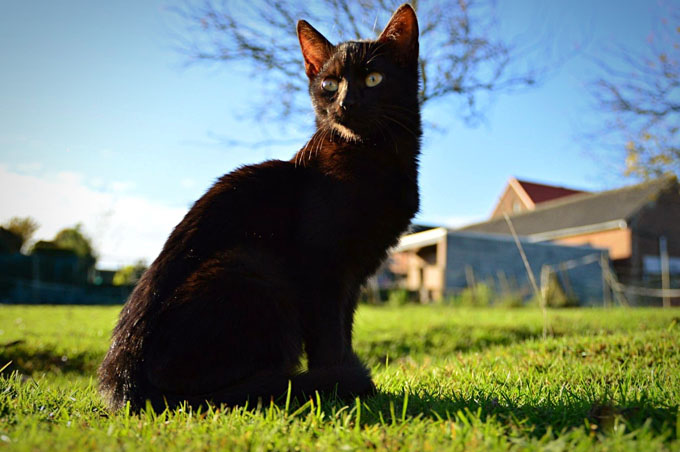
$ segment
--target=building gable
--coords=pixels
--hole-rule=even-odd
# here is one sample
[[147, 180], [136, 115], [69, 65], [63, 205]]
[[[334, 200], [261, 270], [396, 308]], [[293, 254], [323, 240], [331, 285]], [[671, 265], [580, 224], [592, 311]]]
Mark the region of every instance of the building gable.
[[577, 194], [581, 194], [586, 192], [567, 188], [543, 184], [521, 180], [511, 177], [508, 182], [492, 213], [491, 218], [502, 218], [504, 213], [511, 215], [533, 210], [539, 204]]
[[[662, 192], [672, 186], [677, 188], [677, 180], [673, 177], [666, 177], [640, 184], [603, 192], [578, 194], [542, 203], [533, 210], [515, 215], [511, 215], [513, 225], [518, 234], [525, 236], [535, 236], [541, 240], [549, 240], [566, 236], [605, 230], [625, 228], [629, 220], [645, 206], [659, 197]], [[474, 224], [461, 228], [459, 230], [498, 234], [510, 234], [509, 227], [503, 218], [496, 218], [485, 222]]]

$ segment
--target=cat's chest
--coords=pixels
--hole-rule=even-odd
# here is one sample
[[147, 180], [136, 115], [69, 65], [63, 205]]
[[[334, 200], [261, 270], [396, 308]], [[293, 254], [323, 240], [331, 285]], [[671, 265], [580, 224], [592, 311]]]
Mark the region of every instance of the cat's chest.
[[349, 252], [357, 246], [366, 251], [372, 247], [382, 248], [393, 242], [395, 238], [406, 228], [410, 220], [418, 209], [418, 189], [416, 180], [398, 172], [375, 171], [355, 175], [344, 179], [322, 176], [315, 179], [302, 196], [301, 238], [313, 247], [320, 246], [324, 248], [332, 247], [334, 242], [340, 244], [337, 252], [344, 250]]
[[379, 212], [382, 207], [392, 209], [397, 208], [408, 209], [413, 202], [413, 196], [418, 194], [416, 161], [408, 159], [406, 165], [394, 158], [389, 158], [384, 152], [368, 151], [359, 149], [349, 153], [334, 156], [332, 170], [326, 173], [326, 179], [334, 198], [340, 203], [349, 201], [358, 207], [363, 206], [373, 212]]
[[345, 202], [352, 206], [354, 213], [350, 216], [355, 217], [364, 223], [371, 219], [375, 222], [382, 218], [392, 219], [396, 221], [404, 217], [410, 218], [417, 210], [418, 192], [416, 183], [403, 175], [399, 174], [392, 174], [381, 177], [373, 175], [367, 177], [366, 183], [354, 184], [350, 183], [346, 190], [342, 190], [338, 195], [338, 202]]

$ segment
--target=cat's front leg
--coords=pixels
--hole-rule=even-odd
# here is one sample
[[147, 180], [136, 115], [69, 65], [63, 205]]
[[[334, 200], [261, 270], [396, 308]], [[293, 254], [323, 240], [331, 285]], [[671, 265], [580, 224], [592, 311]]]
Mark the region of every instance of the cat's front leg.
[[[334, 373], [333, 369], [346, 369], [338, 374], [338, 391], [346, 390], [355, 395], [371, 394], [376, 391], [375, 386], [370, 377], [370, 372], [354, 352], [352, 348], [352, 330], [353, 316], [356, 306], [358, 290], [343, 290], [339, 289], [332, 292], [335, 297], [329, 292], [319, 298], [320, 302], [313, 307], [308, 309], [307, 313], [312, 315], [307, 318], [309, 322], [306, 326], [305, 343], [309, 370]], [[343, 382], [339, 375], [349, 371], [352, 375], [363, 375], [359, 385], [356, 381], [352, 384], [352, 388], [343, 388]], [[341, 299], [336, 298], [338, 293], [344, 293], [345, 297]]]
[[312, 393], [312, 389], [322, 392], [330, 392], [343, 399], [350, 399], [357, 396], [369, 396], [376, 393], [376, 387], [371, 378], [370, 371], [360, 360], [352, 350], [350, 342], [346, 340], [348, 331], [344, 323], [343, 312], [339, 309], [331, 315], [317, 317], [313, 327], [314, 333], [306, 336], [305, 345], [308, 361], [308, 371], [297, 379], [308, 397]]
[[[307, 308], [304, 330], [305, 348], [307, 354], [308, 366], [311, 369], [342, 365], [351, 349], [351, 345], [346, 340], [344, 317], [340, 304], [336, 302], [323, 303]], [[326, 302], [331, 301], [326, 298]]]

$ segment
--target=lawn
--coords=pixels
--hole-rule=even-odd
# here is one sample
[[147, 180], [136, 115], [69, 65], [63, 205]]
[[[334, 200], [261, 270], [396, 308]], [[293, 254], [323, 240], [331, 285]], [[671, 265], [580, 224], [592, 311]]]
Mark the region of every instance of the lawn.
[[94, 372], [107, 347], [109, 334], [120, 307], [0, 306], [0, 367], [12, 362], [0, 375], [0, 447], [12, 450], [320, 450], [570, 450], [680, 450], [680, 313], [676, 310], [587, 309], [549, 311], [546, 339], [542, 337], [543, 321], [540, 312], [528, 309], [458, 309], [445, 306], [361, 307], [357, 315], [355, 342], [359, 355], [372, 367], [379, 394], [347, 405], [335, 400], [314, 399], [302, 404], [252, 406], [246, 409], [131, 414], [106, 410], [97, 393]]

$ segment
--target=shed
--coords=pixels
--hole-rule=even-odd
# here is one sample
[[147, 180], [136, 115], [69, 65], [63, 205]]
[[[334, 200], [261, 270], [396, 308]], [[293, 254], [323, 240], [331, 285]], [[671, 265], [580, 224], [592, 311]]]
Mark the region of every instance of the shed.
[[[443, 227], [403, 236], [390, 258], [389, 269], [395, 276], [395, 285], [418, 293], [421, 301], [432, 301], [454, 294], [478, 282], [484, 282], [490, 285], [499, 293], [512, 290], [529, 298], [531, 294], [530, 282], [519, 251], [512, 237], [500, 235], [448, 230]], [[564, 290], [582, 305], [602, 303], [604, 291], [602, 262], [608, 262], [608, 250], [589, 246], [571, 246], [552, 243], [537, 243], [521, 238], [522, 245], [537, 281], [543, 267], [548, 266], [554, 269]]]

